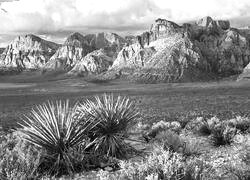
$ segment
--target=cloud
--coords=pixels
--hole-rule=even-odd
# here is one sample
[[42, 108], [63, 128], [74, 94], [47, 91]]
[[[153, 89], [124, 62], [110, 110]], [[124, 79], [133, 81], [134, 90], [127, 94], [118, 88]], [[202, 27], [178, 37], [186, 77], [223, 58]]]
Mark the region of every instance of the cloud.
[[[234, 19], [233, 24], [239, 26], [246, 26], [250, 16], [250, 0], [173, 0], [18, 0], [0, 0], [0, 7], [4, 10], [0, 12], [0, 34], [9, 34], [36, 33], [48, 38], [54, 38], [59, 41], [62, 41], [62, 36], [74, 31], [79, 31], [83, 33], [88, 33], [104, 31], [111, 31], [123, 34], [131, 33], [133, 34], [148, 29], [151, 23], [157, 18], [164, 18], [181, 23], [181, 22], [193, 20], [209, 15], [217, 19]], [[59, 31], [61, 35], [57, 35]]]

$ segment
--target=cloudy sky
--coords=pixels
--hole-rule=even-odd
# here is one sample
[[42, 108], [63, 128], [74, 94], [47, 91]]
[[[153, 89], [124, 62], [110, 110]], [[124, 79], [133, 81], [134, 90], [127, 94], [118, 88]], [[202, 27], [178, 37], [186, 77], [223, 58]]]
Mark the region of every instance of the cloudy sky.
[[4, 46], [12, 40], [17, 35], [22, 34], [33, 33], [46, 39], [55, 41], [59, 43], [63, 42], [64, 38], [72, 32], [77, 31], [85, 34], [106, 31], [115, 32], [122, 35], [133, 34], [146, 30], [156, 18], [163, 18], [180, 23], [198, 19], [204, 16], [210, 16], [216, 19], [226, 19], [231, 20], [231, 24], [236, 27], [245, 26], [250, 25], [250, 0], [0, 0], [0, 47]]

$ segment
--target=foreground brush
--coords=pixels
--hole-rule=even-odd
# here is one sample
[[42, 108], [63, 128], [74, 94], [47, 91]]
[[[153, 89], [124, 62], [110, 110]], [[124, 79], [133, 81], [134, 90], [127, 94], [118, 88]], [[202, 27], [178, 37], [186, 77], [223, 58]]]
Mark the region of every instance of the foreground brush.
[[134, 105], [128, 98], [119, 96], [115, 99], [113, 95], [104, 94], [103, 96], [99, 97], [95, 97], [94, 101], [87, 100], [79, 106], [79, 110], [84, 116], [82, 122], [99, 122], [92, 130], [89, 135], [91, 142], [88, 146], [96, 152], [109, 156], [121, 158], [125, 157], [130, 146], [125, 142], [128, 137], [128, 132], [131, 127], [134, 126], [138, 117], [138, 112]]
[[86, 121], [81, 123], [81, 128], [79, 128], [79, 121], [76, 120], [76, 110], [79, 104], [75, 104], [71, 109], [69, 105], [69, 101], [63, 102], [59, 101], [54, 104], [50, 102], [40, 105], [33, 109], [30, 114], [26, 115], [24, 120], [21, 126], [23, 127], [22, 131], [26, 140], [27, 140], [33, 144], [42, 148], [46, 150], [46, 155], [43, 161], [43, 165], [49, 164], [48, 170], [48, 174], [67, 174], [71, 173], [75, 171], [76, 158], [76, 154], [74, 150], [79, 148], [81, 145], [86, 144], [88, 139], [87, 135], [90, 129], [96, 125], [91, 122]]

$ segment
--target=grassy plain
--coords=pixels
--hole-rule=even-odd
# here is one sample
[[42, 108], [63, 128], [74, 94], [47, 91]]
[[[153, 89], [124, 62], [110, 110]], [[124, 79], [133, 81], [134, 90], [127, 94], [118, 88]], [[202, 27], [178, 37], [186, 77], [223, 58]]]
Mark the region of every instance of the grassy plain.
[[105, 93], [111, 93], [128, 96], [135, 101], [142, 117], [142, 121], [149, 123], [166, 119], [175, 119], [194, 112], [196, 113], [211, 114], [217, 115], [224, 119], [236, 114], [246, 115], [249, 113], [250, 101], [250, 82], [246, 81], [237, 82], [232, 80], [217, 81], [211, 82], [183, 83], [159, 84], [139, 84], [131, 83], [127, 81], [117, 80], [109, 82], [94, 84], [96, 83], [87, 82], [82, 78], [75, 78], [58, 75], [41, 76], [31, 72], [20, 75], [6, 76], [0, 76], [0, 126], [6, 128], [15, 127], [25, 113], [27, 113], [36, 105], [49, 100], [70, 99], [71, 102], [81, 101], [88, 98]]

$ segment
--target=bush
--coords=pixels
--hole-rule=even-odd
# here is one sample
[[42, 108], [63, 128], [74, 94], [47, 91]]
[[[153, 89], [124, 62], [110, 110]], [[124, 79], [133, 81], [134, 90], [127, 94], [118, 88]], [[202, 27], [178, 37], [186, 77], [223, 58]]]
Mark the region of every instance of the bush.
[[223, 123], [222, 123], [218, 125], [212, 129], [212, 135], [211, 135], [213, 143], [215, 146], [226, 145], [228, 145], [232, 143], [236, 134], [237, 134], [237, 132], [236, 128], [232, 127], [229, 126]]
[[167, 130], [168, 131], [163, 131], [158, 134], [157, 135], [154, 139], [154, 143], [155, 142], [160, 145], [162, 145], [167, 151], [167, 149], [173, 152], [183, 152], [186, 146], [185, 142], [181, 139], [179, 135], [171, 131]]
[[249, 164], [246, 160], [247, 155], [249, 152], [249, 148], [245, 149], [245, 147], [240, 147], [236, 147], [226, 151], [220, 151], [213, 153], [213, 154], [209, 163], [213, 170], [214, 177], [217, 177], [217, 179], [231, 179], [248, 180], [250, 177], [250, 171]]
[[250, 126], [250, 119], [247, 117], [237, 116], [236, 118], [232, 119], [227, 122], [230, 126], [234, 126], [235, 128], [239, 130], [243, 133], [245, 133], [249, 130]]
[[186, 137], [182, 137], [176, 133], [168, 130], [167, 131], [163, 131], [158, 134], [153, 140], [159, 145], [161, 145], [166, 149], [164, 150], [168, 150], [172, 152], [180, 153], [185, 156], [199, 155], [200, 153], [200, 146], [199, 148], [200, 141], [192, 139]]
[[159, 122], [153, 124], [151, 130], [147, 133], [143, 135], [144, 139], [148, 142], [152, 139], [153, 139], [159, 134], [168, 130], [178, 133], [181, 131], [181, 125], [180, 123], [176, 121], [170, 122], [163, 121], [159, 121]]
[[88, 135], [92, 143], [87, 147], [97, 153], [105, 155], [110, 156], [121, 158], [125, 157], [127, 153], [127, 150], [131, 148], [125, 141], [128, 137], [128, 133], [130, 128], [131, 128], [136, 124], [136, 120], [138, 116], [138, 112], [134, 105], [128, 98], [119, 96], [116, 100], [113, 95], [107, 95], [105, 94], [101, 97], [96, 96], [94, 101], [88, 100], [80, 105], [78, 111], [84, 115], [80, 121], [97, 122], [95, 127], [90, 131]]
[[186, 165], [186, 170], [185, 179], [188, 180], [213, 180], [213, 172], [214, 174], [213, 168], [210, 163], [209, 161], [202, 159], [204, 158], [198, 158], [196, 157], [189, 160]]
[[211, 134], [213, 129], [219, 124], [222, 122], [215, 116], [214, 117], [208, 118], [198, 117], [188, 123], [186, 127], [187, 130], [191, 130], [192, 132], [197, 133], [203, 135], [209, 135]]
[[[38, 174], [37, 173], [36, 171], [39, 165], [41, 157], [42, 151], [40, 148], [38, 148], [24, 140], [23, 137], [22, 133], [18, 132], [14, 132], [5, 136], [2, 136], [0, 142], [1, 140], [0, 149], [0, 180], [5, 178], [10, 180], [13, 179], [21, 179], [36, 178]], [[1, 174], [3, 177], [1, 178]]]
[[150, 155], [143, 160], [136, 162], [132, 162], [130, 161], [126, 162], [122, 161], [120, 164], [121, 168], [121, 170], [120, 170], [114, 174], [106, 173], [102, 171], [98, 173], [98, 176], [102, 179], [115, 179], [120, 180], [124, 179], [133, 180], [158, 179], [181, 179], [184, 177], [185, 173], [185, 164], [183, 161], [182, 156], [176, 153], [173, 153], [169, 151], [165, 151], [162, 147], [157, 147]]
[[[76, 115], [77, 104], [71, 109], [69, 106], [69, 101], [63, 102], [59, 101], [54, 104], [50, 102], [38, 106], [34, 109], [26, 117], [22, 125], [23, 128], [22, 131], [25, 134], [24, 138], [31, 143], [46, 150], [46, 154], [43, 158], [41, 166], [44, 171], [52, 175], [59, 175], [66, 174], [74, 172], [85, 158], [84, 154], [78, 152], [79, 149], [84, 149], [84, 146], [88, 143], [87, 132], [96, 125], [92, 122], [87, 121], [81, 122], [82, 128], [79, 128], [79, 121], [76, 120], [77, 116]], [[83, 146], [83, 148], [79, 147]]]

